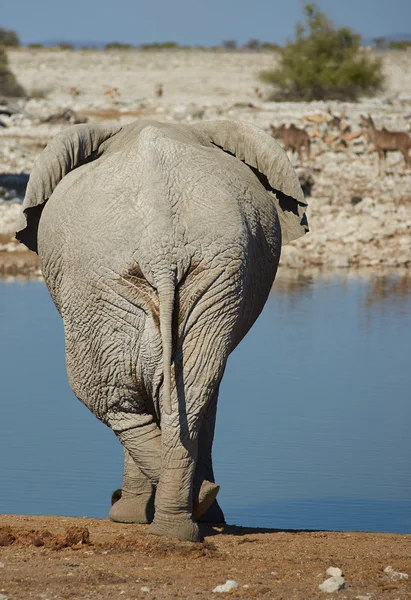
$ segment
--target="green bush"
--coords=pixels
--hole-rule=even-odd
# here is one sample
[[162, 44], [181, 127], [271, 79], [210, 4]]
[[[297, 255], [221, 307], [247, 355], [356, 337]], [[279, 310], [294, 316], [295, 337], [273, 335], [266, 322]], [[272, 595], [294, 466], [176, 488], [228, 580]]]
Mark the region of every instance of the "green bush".
[[260, 47], [262, 50], [275, 51], [275, 52], [279, 51], [280, 47], [278, 44], [270, 42], [262, 42]]
[[361, 36], [355, 34], [347, 27], [336, 29], [326, 16], [315, 4], [305, 3], [304, 8], [306, 24], [297, 23], [295, 40], [278, 49], [280, 63], [277, 69], [260, 72], [260, 79], [279, 88], [278, 98], [290, 100], [320, 100], [337, 99], [354, 101], [361, 95], [371, 94], [379, 89], [383, 84], [382, 59], [374, 58], [360, 45]]
[[123, 43], [115, 41], [105, 44], [104, 49], [105, 50], [129, 50], [134, 48], [134, 46], [130, 44], [126, 43]]
[[261, 42], [257, 39], [252, 39], [254, 38], [250, 39], [249, 38], [248, 42], [244, 44], [243, 48], [247, 50], [250, 50], [255, 51], [260, 49], [261, 47]]
[[0, 45], [7, 46], [17, 47], [21, 45], [20, 42], [19, 38], [16, 32], [11, 30], [7, 30], [3, 28], [0, 27]]
[[53, 48], [55, 48], [59, 50], [69, 50], [71, 51], [75, 49], [74, 43], [62, 41], [54, 45]]
[[227, 51], [236, 51], [237, 49], [237, 41], [233, 40], [224, 40], [222, 43], [222, 48]]
[[167, 41], [165, 42], [160, 42], [162, 43], [157, 42], [151, 43], [144, 43], [139, 46], [140, 49], [144, 51], [170, 50], [180, 49], [183, 48], [188, 48], [186, 47], [180, 47], [178, 43], [171, 41]]
[[397, 41], [391, 41], [387, 44], [389, 49], [400, 50], [404, 51], [411, 47], [411, 42], [406, 40], [401, 40]]
[[46, 47], [43, 44], [39, 43], [31, 43], [30, 45], [29, 43], [27, 47], [31, 49], [43, 49]]
[[0, 96], [15, 97], [20, 97], [25, 96], [25, 92], [23, 88], [17, 81], [13, 73], [9, 70], [8, 59], [5, 47], [0, 45]]

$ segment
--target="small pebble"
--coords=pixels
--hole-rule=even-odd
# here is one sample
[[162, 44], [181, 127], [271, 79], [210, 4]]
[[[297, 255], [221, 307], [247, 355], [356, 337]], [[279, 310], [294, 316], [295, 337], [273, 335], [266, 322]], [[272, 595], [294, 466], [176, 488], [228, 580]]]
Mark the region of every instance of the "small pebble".
[[140, 589], [141, 591], [145, 593], [149, 593], [151, 592], [151, 588], [150, 588], [146, 586], [142, 586]]
[[238, 587], [238, 583], [234, 580], [227, 580], [225, 583], [217, 586], [213, 589], [213, 593], [224, 593], [228, 592], [237, 587]]
[[6, 565], [2, 562], [0, 562], [0, 568], [4, 568], [5, 566]]

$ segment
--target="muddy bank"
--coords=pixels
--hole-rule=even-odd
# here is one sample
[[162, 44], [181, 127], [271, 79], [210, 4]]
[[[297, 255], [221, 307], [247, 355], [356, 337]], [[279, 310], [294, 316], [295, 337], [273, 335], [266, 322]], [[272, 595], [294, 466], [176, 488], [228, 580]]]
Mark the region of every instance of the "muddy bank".
[[97, 598], [110, 600], [114, 597], [172, 599], [214, 598], [221, 595], [213, 589], [230, 579], [238, 584], [227, 596], [242, 598], [271, 598], [288, 600], [315, 599], [328, 596], [318, 588], [329, 576], [326, 572], [329, 567], [340, 568], [343, 574], [343, 587], [334, 595], [342, 600], [361, 597], [391, 600], [408, 600], [411, 596], [411, 560], [410, 555], [411, 535], [380, 534], [353, 532], [289, 532], [228, 526], [204, 529], [205, 543], [193, 544], [146, 536], [146, 526], [113, 524], [109, 521], [84, 518], [40, 517], [0, 515], [0, 566], [0, 593], [12, 600], [35, 598]]

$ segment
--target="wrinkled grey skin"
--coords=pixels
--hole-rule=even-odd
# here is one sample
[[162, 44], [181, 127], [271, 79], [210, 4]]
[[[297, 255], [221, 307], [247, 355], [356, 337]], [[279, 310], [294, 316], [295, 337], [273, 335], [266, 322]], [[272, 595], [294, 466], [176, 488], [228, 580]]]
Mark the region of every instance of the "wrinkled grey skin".
[[223, 121], [184, 126], [140, 121], [119, 129], [80, 124], [58, 135], [41, 154], [30, 178], [17, 238], [38, 252], [45, 281], [64, 323], [68, 379], [76, 396], [104, 423], [112, 429], [126, 450], [124, 497], [113, 506], [111, 517], [117, 520], [131, 514], [132, 521], [151, 521], [154, 488], [155, 492], [154, 518], [148, 532], [193, 541], [201, 539], [196, 519], [213, 503], [219, 487], [213, 483], [211, 452], [218, 391], [228, 357], [259, 316], [275, 277], [282, 244], [306, 233], [305, 201], [297, 178], [283, 150], [271, 137], [247, 123]]

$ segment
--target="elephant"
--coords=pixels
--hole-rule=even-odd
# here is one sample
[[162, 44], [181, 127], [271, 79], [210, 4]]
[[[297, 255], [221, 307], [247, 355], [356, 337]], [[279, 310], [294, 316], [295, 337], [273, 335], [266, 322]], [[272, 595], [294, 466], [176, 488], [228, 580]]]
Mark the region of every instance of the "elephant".
[[282, 245], [307, 233], [306, 201], [296, 175], [283, 149], [273, 138], [250, 123], [226, 120], [184, 124], [139, 120], [124, 126], [77, 124], [54, 137], [35, 162], [22, 207], [16, 238], [38, 254], [44, 279], [64, 325], [67, 376], [73, 392], [117, 437], [125, 450], [125, 473], [122, 498], [112, 506], [110, 517], [117, 521], [150, 522], [147, 533], [196, 542], [203, 538], [197, 522], [208, 509], [221, 518], [216, 499], [219, 487], [214, 480], [211, 456], [219, 388], [229, 356], [255, 322], [266, 301], [276, 276]]

